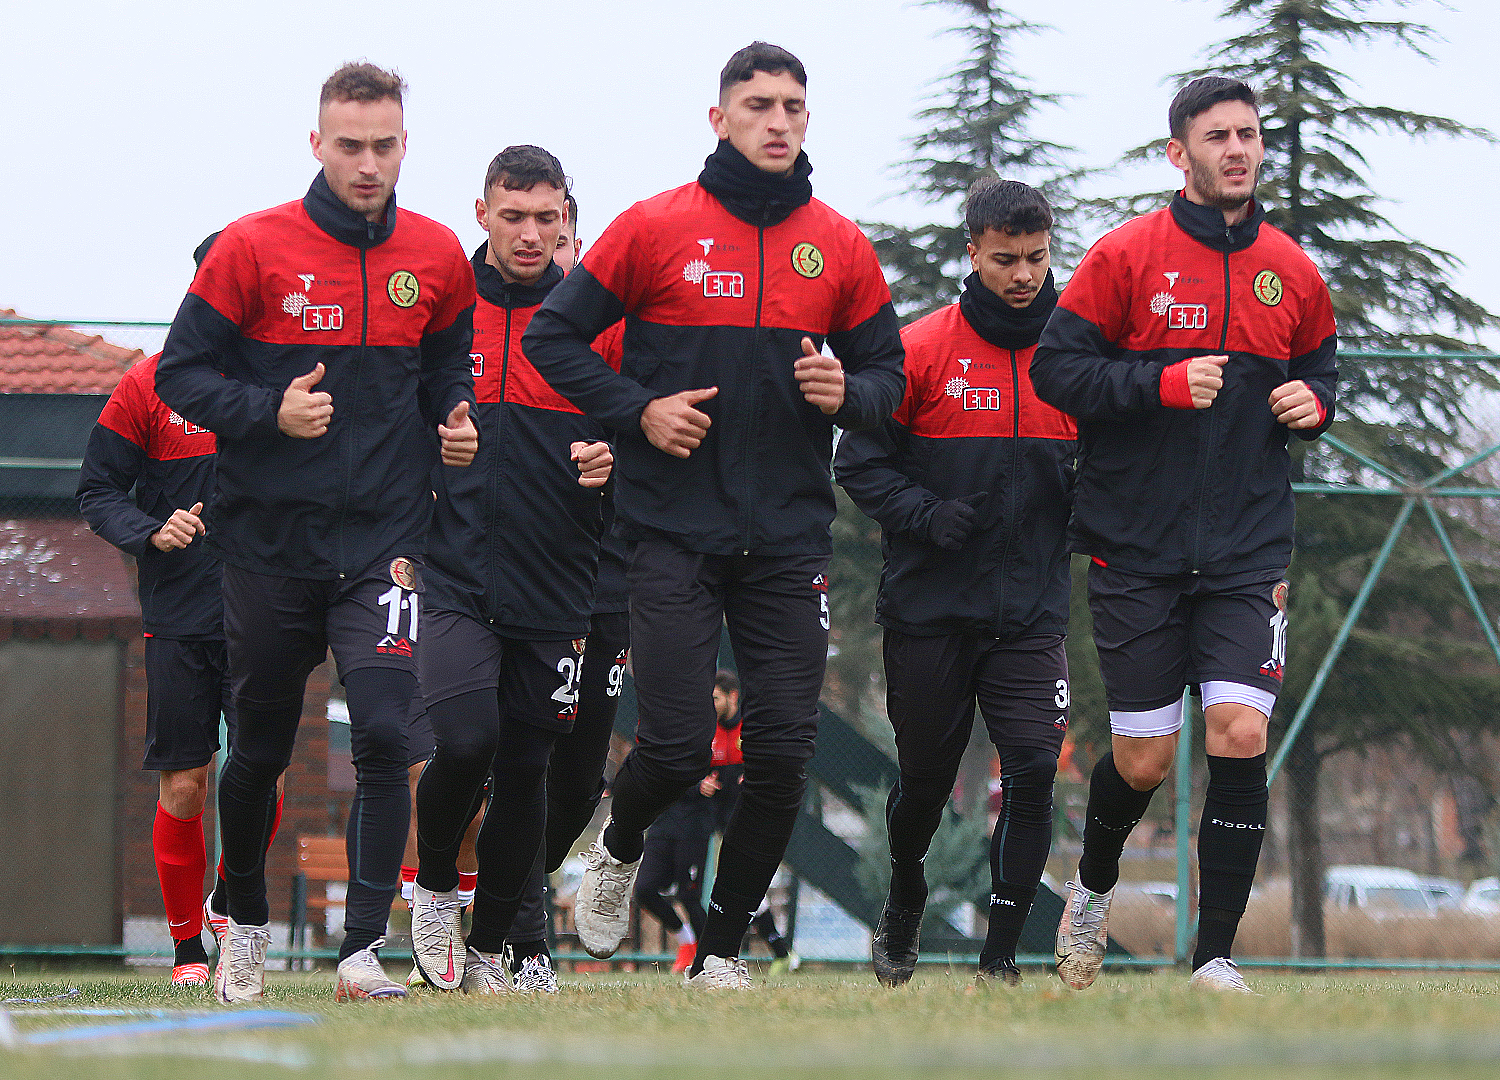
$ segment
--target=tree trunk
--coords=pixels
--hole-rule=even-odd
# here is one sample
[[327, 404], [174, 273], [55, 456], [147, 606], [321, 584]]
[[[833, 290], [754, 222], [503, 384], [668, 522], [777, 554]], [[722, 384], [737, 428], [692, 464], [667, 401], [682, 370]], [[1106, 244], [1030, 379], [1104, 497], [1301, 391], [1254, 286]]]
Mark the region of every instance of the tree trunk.
[[1313, 745], [1311, 733], [1304, 731], [1289, 753], [1285, 764], [1289, 826], [1288, 855], [1291, 884], [1291, 950], [1294, 957], [1321, 958], [1326, 956], [1323, 890], [1325, 871], [1325, 858], [1321, 840], [1319, 785], [1322, 762]]

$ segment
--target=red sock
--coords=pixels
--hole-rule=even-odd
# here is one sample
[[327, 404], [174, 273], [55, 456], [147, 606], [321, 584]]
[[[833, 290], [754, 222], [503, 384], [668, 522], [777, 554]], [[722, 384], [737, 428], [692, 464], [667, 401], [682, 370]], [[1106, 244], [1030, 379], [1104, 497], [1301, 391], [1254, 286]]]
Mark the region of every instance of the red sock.
[[477, 872], [470, 873], [460, 871], [458, 890], [460, 900], [465, 903], [472, 902], [477, 886]]
[[174, 941], [199, 936], [202, 925], [203, 886], [207, 863], [201, 813], [191, 819], [179, 819], [169, 814], [158, 804], [153, 830], [153, 850], [171, 935]]

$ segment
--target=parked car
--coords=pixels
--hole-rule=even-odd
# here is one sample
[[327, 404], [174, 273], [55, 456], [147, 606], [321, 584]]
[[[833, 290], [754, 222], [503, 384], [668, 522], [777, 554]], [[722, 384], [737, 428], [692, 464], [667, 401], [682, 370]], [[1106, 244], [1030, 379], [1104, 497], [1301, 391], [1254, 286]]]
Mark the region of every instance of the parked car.
[[1426, 879], [1407, 869], [1372, 865], [1341, 865], [1328, 867], [1325, 877], [1324, 896], [1338, 909], [1363, 909], [1378, 917], [1385, 915], [1436, 916], [1440, 906], [1438, 898]]
[[1457, 910], [1462, 906], [1466, 893], [1465, 887], [1458, 880], [1423, 875], [1420, 879], [1423, 887], [1427, 889], [1439, 909]]
[[1466, 892], [1461, 906], [1463, 910], [1481, 914], [1500, 914], [1500, 878], [1488, 877], [1474, 881]]

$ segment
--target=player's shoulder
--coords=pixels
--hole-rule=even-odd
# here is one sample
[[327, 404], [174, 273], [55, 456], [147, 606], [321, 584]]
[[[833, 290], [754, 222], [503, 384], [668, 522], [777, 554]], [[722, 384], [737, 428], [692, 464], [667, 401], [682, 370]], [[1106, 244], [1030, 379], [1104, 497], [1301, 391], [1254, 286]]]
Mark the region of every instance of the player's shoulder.
[[873, 249], [866, 235], [857, 222], [840, 213], [824, 202], [814, 197], [809, 202], [802, 212], [811, 223], [824, 232], [828, 239], [853, 247]]
[[1132, 218], [1106, 233], [1097, 241], [1092, 250], [1111, 252], [1119, 250], [1135, 250], [1144, 242], [1153, 240], [1164, 233], [1181, 230], [1173, 220], [1169, 207], [1163, 207]]
[[137, 389], [143, 389], [154, 395], [155, 376], [161, 353], [159, 352], [134, 362], [123, 374], [119, 385]]
[[619, 219], [642, 224], [680, 221], [684, 214], [702, 212], [711, 208], [716, 202], [698, 182], [693, 181], [662, 192], [632, 204], [620, 215]]
[[398, 206], [397, 211], [398, 227], [409, 234], [411, 240], [418, 242], [451, 247], [466, 263], [468, 259], [456, 234], [447, 226], [436, 220], [414, 211]]
[[224, 228], [215, 242], [214, 247], [239, 243], [253, 243], [263, 237], [298, 225], [306, 217], [300, 198], [247, 214], [231, 222]]
[[914, 352], [927, 351], [952, 341], [956, 333], [964, 328], [959, 304], [955, 302], [938, 309], [907, 324], [900, 330], [900, 336], [909, 356]]

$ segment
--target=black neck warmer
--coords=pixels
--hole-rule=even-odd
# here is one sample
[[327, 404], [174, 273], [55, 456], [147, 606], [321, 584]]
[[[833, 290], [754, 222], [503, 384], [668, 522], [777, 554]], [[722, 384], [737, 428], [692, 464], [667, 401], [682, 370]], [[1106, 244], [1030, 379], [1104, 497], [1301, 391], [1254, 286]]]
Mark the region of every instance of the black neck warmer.
[[471, 262], [475, 276], [478, 295], [490, 303], [503, 308], [511, 309], [535, 306], [542, 303], [555, 285], [562, 280], [564, 274], [556, 262], [551, 262], [538, 280], [528, 284], [507, 282], [496, 268], [487, 261], [488, 245], [487, 240], [472, 253]]
[[1232, 253], [1250, 247], [1257, 239], [1260, 226], [1265, 220], [1265, 212], [1256, 200], [1245, 220], [1233, 226], [1226, 225], [1222, 211], [1192, 202], [1180, 191], [1173, 197], [1170, 208], [1174, 221], [1195, 240], [1215, 250]]
[[977, 272], [972, 272], [965, 280], [959, 303], [961, 314], [974, 330], [986, 341], [998, 347], [1016, 350], [1027, 348], [1037, 343], [1058, 299], [1053, 276], [1051, 270], [1030, 304], [1022, 309], [1013, 308], [983, 284]]
[[373, 248], [388, 239], [394, 229], [397, 217], [395, 194], [387, 202], [381, 222], [368, 222], [363, 215], [350, 208], [335, 195], [328, 184], [324, 173], [320, 169], [303, 200], [303, 205], [309, 216], [320, 229], [339, 242], [361, 249]]
[[730, 213], [751, 225], [768, 226], [779, 224], [812, 199], [812, 186], [809, 178], [813, 168], [805, 152], [800, 152], [789, 175], [782, 176], [765, 172], [752, 163], [727, 140], [721, 140], [715, 151], [705, 159], [704, 168], [699, 177], [699, 183], [725, 206]]

